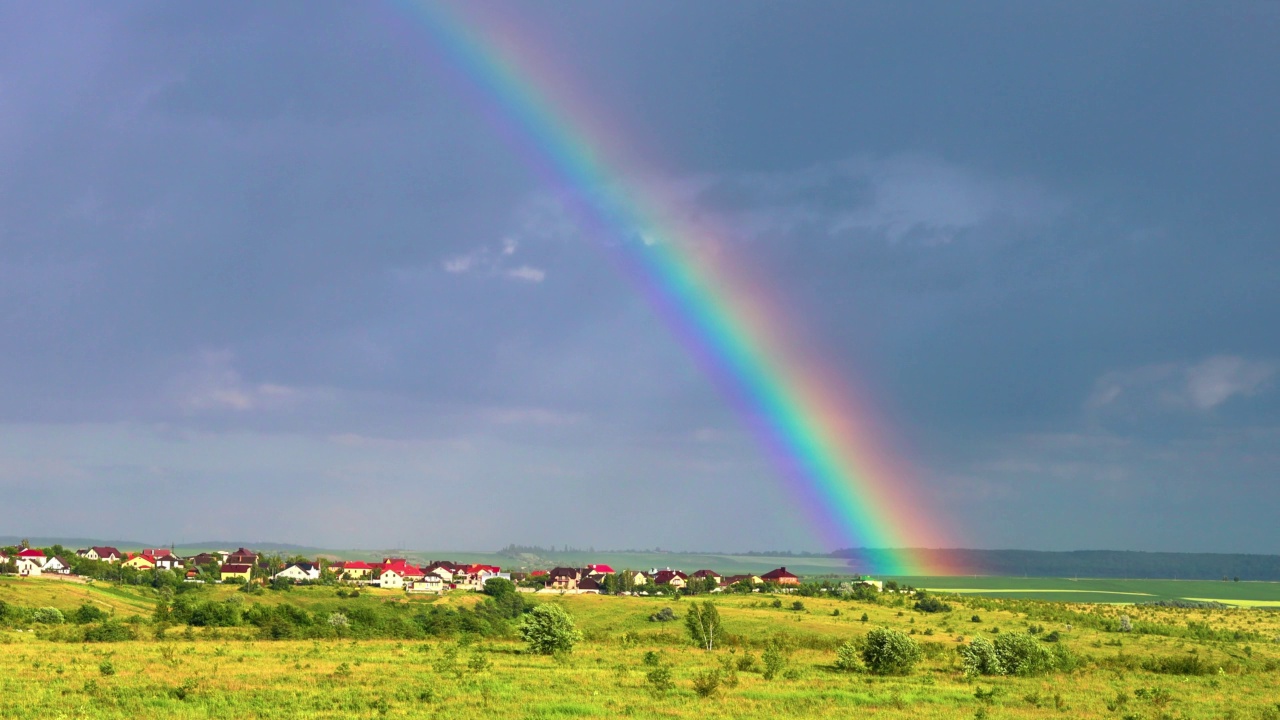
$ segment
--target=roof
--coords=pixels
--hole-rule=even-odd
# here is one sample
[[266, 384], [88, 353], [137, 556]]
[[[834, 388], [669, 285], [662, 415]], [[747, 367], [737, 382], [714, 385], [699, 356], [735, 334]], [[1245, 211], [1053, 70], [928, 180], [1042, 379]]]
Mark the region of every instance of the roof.
[[223, 574], [234, 573], [236, 574], [252, 572], [253, 566], [249, 564], [235, 564], [229, 563], [222, 566], [221, 571]]
[[[345, 570], [371, 570], [372, 566], [363, 561], [350, 561], [339, 564]], [[339, 566], [338, 562], [334, 564]]]
[[109, 546], [93, 546], [91, 549], [100, 557], [104, 557], [112, 555], [120, 556], [121, 552], [117, 548]]
[[528, 575], [531, 577], [537, 577], [549, 575], [549, 571], [543, 570], [534, 570]]
[[594, 572], [613, 574], [616, 571], [610, 566], [606, 564], [589, 564], [586, 568]]
[[553, 578], [558, 577], [568, 577], [576, 579], [582, 574], [578, 569], [563, 567], [556, 567], [550, 571], [550, 574]]
[[31, 548], [27, 549], [24, 549], [18, 553], [17, 557], [24, 558], [46, 557], [42, 550]]
[[717, 578], [721, 577], [720, 574], [708, 569], [702, 569], [704, 570], [699, 570], [693, 573], [692, 577], [702, 578], [713, 577]]
[[662, 570], [655, 574], [653, 577], [655, 584], [668, 584], [676, 578], [687, 579], [688, 576], [683, 572], [672, 570]]
[[761, 578], [765, 580], [772, 580], [784, 578], [794, 578], [798, 579], [798, 576], [792, 573], [788, 572], [784, 566], [769, 572], [761, 575]]
[[591, 578], [585, 578], [578, 583], [579, 589], [594, 589], [598, 590], [602, 588], [597, 581]]

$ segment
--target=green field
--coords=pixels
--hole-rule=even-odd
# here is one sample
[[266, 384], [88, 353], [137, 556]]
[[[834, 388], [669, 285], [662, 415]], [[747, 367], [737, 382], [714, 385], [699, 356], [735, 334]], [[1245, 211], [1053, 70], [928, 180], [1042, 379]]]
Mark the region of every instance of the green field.
[[1014, 598], [1054, 600], [1064, 602], [1137, 603], [1165, 600], [1214, 601], [1232, 605], [1255, 607], [1280, 606], [1280, 582], [1255, 582], [1099, 579], [1026, 578], [959, 576], [955, 577], [912, 577], [896, 578], [899, 582], [939, 592]]
[[[664, 718], [818, 717], [947, 718], [1280, 718], [1280, 614], [1256, 609], [1188, 609], [1081, 604], [1002, 597], [963, 597], [948, 612], [919, 613], [904, 595], [887, 593], [871, 601], [758, 594], [716, 596], [727, 635], [721, 647], [709, 653], [691, 646], [682, 622], [656, 623], [647, 618], [666, 606], [685, 616], [692, 599], [582, 596], [535, 597], [565, 607], [585, 636], [572, 653], [559, 659], [531, 654], [512, 631], [478, 638], [452, 633], [431, 637], [267, 640], [266, 627], [168, 627], [159, 639], [150, 612], [159, 596], [149, 588], [6, 578], [0, 581], [0, 599], [11, 606], [56, 607], [69, 615], [86, 600], [127, 623], [139, 639], [118, 642], [80, 642], [78, 626], [0, 626], [0, 717], [11, 718], [350, 718], [414, 717], [469, 718], [659, 717]], [[246, 595], [229, 586], [212, 586], [186, 594], [202, 601], [224, 602], [232, 598], [243, 607], [293, 607], [322, 619], [332, 611], [405, 618], [436, 608], [469, 608], [484, 597], [462, 592], [439, 598], [408, 597], [393, 591], [363, 590], [357, 599], [338, 598], [332, 586]], [[996, 638], [1033, 627], [1044, 637], [1052, 631], [1075, 665], [1035, 677], [965, 677], [957, 650], [977, 636]], [[924, 659], [905, 677], [836, 670], [836, 649], [847, 641], [859, 642], [875, 626], [905, 631], [925, 649]], [[950, 588], [1074, 597], [1074, 581], [1028, 581], [1006, 578], [953, 578]], [[1107, 581], [1086, 587], [1097, 594], [1138, 592], [1184, 598], [1181, 588]], [[695, 691], [695, 677], [751, 656], [751, 667], [722, 674], [720, 686], [705, 699]], [[761, 672], [763, 653], [772, 642], [781, 647], [785, 666], [770, 680]], [[660, 692], [648, 678], [656, 666], [670, 669], [672, 688]], [[1209, 583], [1217, 592], [1194, 592], [1202, 597], [1266, 593], [1256, 587], [1227, 593], [1228, 584]], [[1164, 668], [1190, 660], [1205, 674], [1169, 674]], [[1131, 616], [1135, 632], [1114, 631], [1119, 614]]]

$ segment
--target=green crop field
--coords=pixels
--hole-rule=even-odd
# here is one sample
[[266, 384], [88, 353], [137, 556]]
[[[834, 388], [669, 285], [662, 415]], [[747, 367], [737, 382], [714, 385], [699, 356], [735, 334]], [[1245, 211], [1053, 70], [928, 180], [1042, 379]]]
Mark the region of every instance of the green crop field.
[[1214, 601], [1233, 605], [1257, 607], [1280, 606], [1280, 583], [1260, 582], [1094, 579], [1026, 578], [961, 576], [957, 577], [916, 577], [894, 578], [903, 583], [946, 593], [1055, 600], [1065, 602], [1136, 603], [1166, 600]]
[[[951, 589], [1005, 592], [1006, 597], [948, 597], [949, 611], [921, 613], [905, 595], [887, 593], [869, 600], [760, 594], [714, 596], [727, 635], [712, 652], [694, 648], [682, 621], [696, 599], [521, 595], [523, 601], [558, 604], [571, 614], [584, 637], [567, 655], [532, 654], [510, 626], [494, 625], [479, 633], [405, 622], [431, 613], [483, 606], [487, 598], [466, 592], [428, 599], [366, 588], [358, 598], [340, 597], [332, 586], [246, 594], [231, 586], [213, 586], [181, 594], [187, 601], [240, 608], [245, 618], [277, 612], [275, 623], [238, 622], [224, 628], [152, 621], [159, 595], [151, 589], [37, 579], [0, 581], [0, 599], [11, 609], [0, 623], [0, 718], [295, 718], [490, 718], [634, 717], [695, 718], [876, 716], [886, 718], [1280, 718], [1280, 614], [1256, 608], [1205, 609], [1080, 603], [1007, 597], [1038, 592], [1061, 599], [1082, 592], [1184, 597], [1177, 584], [1098, 581], [1079, 591], [1073, 581], [1034, 581], [1004, 578], [948, 578]], [[1035, 644], [1053, 650], [1056, 665], [1040, 676], [965, 676], [959, 650], [978, 637], [994, 639], [1034, 630]], [[836, 668], [837, 650], [843, 643], [863, 644], [870, 629], [880, 627], [901, 630], [922, 647], [923, 659], [904, 676], [880, 676], [860, 667], [847, 671]], [[84, 642], [86, 625], [43, 625], [23, 620], [12, 608], [56, 607], [69, 618], [86, 602], [99, 607], [137, 639], [114, 642]], [[1189, 584], [1200, 597], [1266, 596], [1265, 590], [1242, 583]], [[352, 619], [351, 631], [336, 631], [325, 621], [339, 611]], [[358, 619], [391, 634], [402, 637], [357, 636]], [[671, 607], [675, 622], [653, 622], [649, 616]], [[764, 673], [766, 652], [781, 660], [775, 673]], [[1132, 632], [1118, 632], [1121, 615], [1130, 619]], [[280, 616], [295, 618], [281, 634]], [[719, 685], [707, 689], [713, 672]]]

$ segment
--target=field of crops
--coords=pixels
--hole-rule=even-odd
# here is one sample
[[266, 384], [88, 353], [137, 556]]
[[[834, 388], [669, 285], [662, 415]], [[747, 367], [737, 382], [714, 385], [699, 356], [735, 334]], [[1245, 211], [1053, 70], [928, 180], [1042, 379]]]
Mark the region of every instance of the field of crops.
[[[873, 716], [911, 718], [1001, 717], [1280, 718], [1280, 615], [1260, 609], [1192, 609], [1091, 605], [990, 597], [955, 599], [947, 612], [922, 613], [904, 596], [887, 594], [873, 602], [823, 597], [752, 595], [716, 597], [726, 635], [721, 647], [709, 652], [692, 647], [682, 620], [694, 600], [585, 596], [538, 598], [564, 606], [585, 636], [569, 655], [535, 655], [512, 633], [487, 637], [457, 634], [408, 639], [343, 639], [267, 640], [263, 629], [169, 626], [160, 633], [145, 611], [156, 599], [147, 588], [88, 587], [54, 580], [0, 580], [0, 600], [13, 605], [47, 604], [69, 613], [88, 600], [131, 626], [138, 639], [119, 642], [68, 641], [70, 628], [10, 627], [0, 630], [0, 718], [289, 717], [648, 717], [693, 718]], [[966, 678], [958, 651], [977, 637], [995, 638], [1031, 629], [1072, 661], [1038, 677], [1001, 676]], [[237, 603], [296, 606], [323, 617], [334, 607], [407, 615], [434, 607], [472, 607], [484, 598], [460, 593], [437, 599], [410, 598], [388, 591], [363, 591], [358, 600], [339, 599], [332, 588], [316, 587], [251, 595]], [[837, 669], [837, 648], [849, 641], [860, 643], [875, 626], [902, 630], [923, 647], [923, 660], [904, 677]], [[194, 594], [219, 603], [238, 595], [234, 587], [218, 586]], [[776, 652], [784, 664], [771, 674], [763, 673], [765, 652]], [[666, 606], [673, 610], [676, 622], [654, 622], [648, 618]], [[1115, 631], [1122, 613], [1132, 620], [1133, 632]], [[705, 680], [715, 672], [719, 683], [708, 692]], [[657, 670], [665, 671], [666, 682], [654, 682]]]
[[1214, 601], [1232, 605], [1257, 607], [1280, 606], [1280, 583], [1262, 582], [1095, 579], [1030, 578], [954, 576], [896, 578], [900, 582], [940, 592], [962, 594], [1054, 600], [1064, 602], [1141, 603], [1162, 600]]

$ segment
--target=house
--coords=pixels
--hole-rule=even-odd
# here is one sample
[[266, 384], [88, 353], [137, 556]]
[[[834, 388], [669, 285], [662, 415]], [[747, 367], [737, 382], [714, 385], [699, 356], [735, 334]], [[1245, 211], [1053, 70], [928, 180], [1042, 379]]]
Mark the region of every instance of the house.
[[272, 580], [279, 579], [284, 579], [291, 580], [296, 583], [307, 581], [315, 581], [319, 579], [320, 575], [320, 570], [317, 564], [301, 562], [292, 564], [272, 576]]
[[549, 571], [549, 575], [550, 579], [547, 585], [548, 588], [560, 590], [572, 590], [577, 588], [581, 575], [580, 571], [574, 568], [558, 567]]
[[729, 587], [741, 583], [745, 583], [751, 585], [762, 585], [765, 581], [759, 576], [748, 574], [736, 575], [723, 577], [720, 583], [722, 587]]
[[692, 578], [696, 578], [704, 580], [709, 579], [713, 579], [718, 585], [723, 577], [714, 571], [706, 569], [695, 571], [691, 576]]
[[151, 559], [156, 569], [179, 569], [183, 568], [183, 564], [182, 560], [166, 548], [148, 548], [143, 550], [141, 554]]
[[228, 580], [235, 580], [243, 582], [250, 582], [252, 575], [253, 565], [240, 563], [224, 563], [220, 569], [220, 580], [224, 582]]
[[785, 567], [781, 567], [760, 576], [765, 582], [778, 585], [797, 586], [801, 583], [799, 577], [787, 571]]
[[404, 575], [394, 568], [389, 568], [382, 571], [378, 578], [378, 583], [380, 587], [388, 589], [402, 589], [405, 585]]
[[210, 565], [221, 565], [222, 561], [220, 556], [209, 553], [201, 553], [187, 559], [189, 565], [202, 567]]
[[31, 548], [25, 548], [20, 551], [17, 556], [19, 559], [26, 558], [38, 562], [43, 565], [46, 556], [42, 550]]
[[657, 585], [667, 585], [678, 589], [686, 586], [688, 576], [683, 572], [676, 570], [672, 570], [668, 568], [657, 572], [653, 576], [653, 582]]
[[329, 569], [340, 579], [358, 581], [368, 580], [372, 575], [374, 567], [363, 561], [340, 561], [331, 564]]
[[600, 576], [608, 574], [612, 574], [616, 571], [612, 567], [606, 564], [588, 564], [585, 569], [585, 574], [593, 576]]
[[586, 594], [600, 594], [602, 589], [601, 584], [593, 577], [589, 576], [579, 580], [577, 589], [579, 593]]
[[122, 559], [123, 555], [118, 549], [108, 546], [93, 546], [88, 548], [76, 551], [76, 555], [91, 560], [95, 560], [110, 563], [117, 563]]
[[21, 552], [16, 559], [17, 572], [19, 576], [27, 577], [38, 576], [42, 575], [44, 563], [42, 555], [40, 558], [24, 556]]
[[424, 568], [424, 574], [435, 575], [440, 578], [443, 582], [448, 583], [453, 581], [454, 575], [454, 571], [452, 567], [452, 563], [447, 564], [433, 563]]
[[634, 586], [643, 586], [649, 582], [649, 575], [641, 571], [627, 571], [627, 572]]
[[407, 592], [417, 594], [442, 594], [445, 589], [445, 583], [437, 574], [427, 573], [422, 578], [406, 583], [405, 588]]
[[184, 582], [193, 583], [205, 583], [204, 573], [200, 570], [194, 568], [187, 571], [184, 578]]
[[155, 562], [152, 557], [140, 554], [132, 554], [121, 564], [125, 567], [129, 567], [139, 570], [155, 570]]
[[227, 555], [223, 562], [238, 565], [248, 565], [252, 566], [258, 562], [259, 554], [242, 547]]
[[47, 558], [41, 571], [48, 573], [54, 573], [64, 575], [71, 575], [71, 565], [61, 558], [55, 556]]

